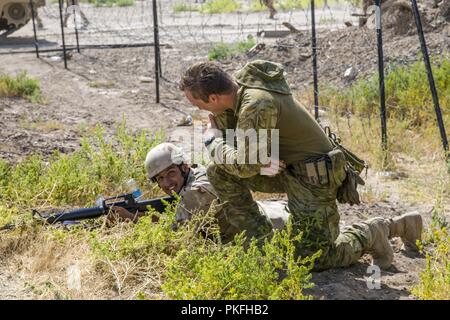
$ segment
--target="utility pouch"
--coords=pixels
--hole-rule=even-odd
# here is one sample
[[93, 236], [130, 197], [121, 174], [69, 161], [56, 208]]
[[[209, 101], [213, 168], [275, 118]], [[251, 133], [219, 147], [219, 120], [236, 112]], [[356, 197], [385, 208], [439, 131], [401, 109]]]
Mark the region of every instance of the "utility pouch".
[[[365, 168], [366, 170], [366, 175], [368, 166], [365, 162], [341, 144], [341, 140], [333, 133], [331, 131], [329, 127], [325, 127], [325, 131], [328, 135], [330, 141], [334, 148], [329, 154], [330, 158], [332, 159], [333, 175], [338, 186], [337, 197], [338, 202], [343, 203], [347, 203], [351, 205], [356, 204], [360, 204], [360, 196], [357, 190], [358, 185], [365, 185], [364, 180], [359, 176]], [[344, 161], [345, 163], [343, 166], [336, 163], [338, 161]], [[335, 157], [339, 153], [343, 155], [343, 159], [341, 156]], [[341, 186], [339, 182], [342, 182]], [[335, 156], [333, 157], [333, 152]]]
[[344, 153], [336, 148], [331, 151], [327, 153], [327, 155], [330, 161], [329, 170], [330, 182], [333, 182], [335, 187], [341, 186], [345, 179], [347, 175], [346, 168], [346, 159]]
[[329, 160], [326, 154], [324, 156], [312, 158], [308, 159], [303, 162], [304, 168], [305, 166], [306, 176], [307, 180], [310, 184], [318, 186], [323, 185], [329, 185]]

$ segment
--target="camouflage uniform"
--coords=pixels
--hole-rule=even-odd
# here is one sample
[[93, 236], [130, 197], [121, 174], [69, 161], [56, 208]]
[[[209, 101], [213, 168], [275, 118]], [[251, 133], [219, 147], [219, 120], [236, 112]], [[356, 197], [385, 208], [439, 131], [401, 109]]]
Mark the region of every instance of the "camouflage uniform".
[[[192, 219], [192, 214], [197, 213], [207, 213], [211, 205], [217, 198], [217, 193], [209, 181], [204, 167], [200, 166], [196, 168], [191, 168], [185, 185], [179, 193], [180, 201], [176, 210], [176, 222], [179, 223]], [[281, 229], [287, 220], [288, 214], [285, 208], [285, 202], [281, 201], [258, 201], [257, 204], [263, 214], [273, 221], [274, 228]], [[223, 210], [216, 210], [216, 215], [221, 231], [222, 242], [227, 242], [233, 239], [234, 235], [241, 231], [228, 223]], [[219, 204], [216, 209], [221, 209]]]
[[207, 178], [205, 169], [203, 167], [191, 168], [185, 185], [179, 193], [180, 201], [176, 210], [176, 221], [181, 222], [186, 220], [190, 220], [194, 212], [207, 212], [212, 202], [217, 198], [216, 193]]
[[[220, 153], [234, 161], [223, 164], [211, 162], [207, 169], [208, 178], [218, 194], [229, 223], [239, 230], [245, 230], [248, 236], [262, 238], [271, 233], [271, 222], [261, 214], [257, 204], [252, 197], [251, 191], [275, 193], [286, 193], [288, 197], [288, 207], [295, 234], [303, 231], [303, 240], [296, 244], [297, 254], [303, 256], [310, 255], [321, 249], [322, 253], [321, 257], [316, 263], [316, 269], [347, 266], [357, 261], [365, 250], [369, 248], [372, 240], [368, 225], [364, 223], [356, 224], [339, 231], [339, 215], [336, 203], [337, 190], [347, 175], [344, 169], [345, 157], [333, 160], [333, 170], [329, 172], [329, 181], [325, 185], [308, 180], [305, 163], [308, 159], [320, 157], [334, 150], [323, 130], [312, 117], [292, 96], [281, 65], [260, 60], [249, 63], [235, 74], [235, 78], [240, 87], [237, 93], [235, 108], [215, 116], [219, 129], [279, 129], [279, 156], [287, 165], [288, 169], [273, 177], [260, 175], [261, 163], [253, 164], [239, 164], [237, 160], [237, 151], [233, 145], [228, 145], [225, 138], [217, 138], [207, 147], [212, 157]], [[245, 146], [246, 155], [252, 151], [248, 142]]]

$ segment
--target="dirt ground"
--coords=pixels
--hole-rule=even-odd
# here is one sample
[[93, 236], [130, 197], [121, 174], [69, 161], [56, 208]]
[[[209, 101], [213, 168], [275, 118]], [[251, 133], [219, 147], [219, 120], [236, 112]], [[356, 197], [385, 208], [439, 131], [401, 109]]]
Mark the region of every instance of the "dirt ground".
[[[33, 104], [17, 98], [0, 98], [0, 157], [14, 163], [22, 160], [30, 154], [39, 153], [47, 157], [55, 150], [70, 153], [78, 148], [81, 136], [96, 124], [100, 124], [106, 128], [108, 135], [112, 134], [116, 126], [124, 119], [131, 130], [146, 129], [153, 133], [164, 130], [169, 141], [179, 142], [171, 133], [192, 128], [178, 126], [189, 114], [197, 121], [206, 121], [206, 113], [195, 110], [177, 89], [176, 81], [183, 70], [192, 63], [206, 59], [210, 44], [183, 45], [163, 46], [161, 104], [155, 103], [155, 88], [152, 62], [154, 51], [150, 48], [83, 50], [81, 54], [72, 53], [69, 62], [69, 70], [65, 70], [61, 59], [53, 54], [43, 54], [40, 59], [30, 54], [0, 55], [0, 74], [14, 74], [22, 70], [40, 80], [46, 103], [41, 105]], [[345, 269], [336, 269], [313, 274], [316, 287], [308, 291], [318, 299], [413, 299], [409, 291], [418, 280], [420, 270], [425, 264], [424, 257], [414, 253], [401, 251], [401, 242], [394, 240], [395, 256], [394, 264], [389, 270], [381, 272], [381, 289], [368, 289], [367, 280], [371, 273], [367, 272], [368, 260], [364, 258], [355, 266]], [[319, 81], [345, 86], [374, 72], [377, 66], [375, 31], [368, 32], [366, 28], [351, 27], [337, 32], [320, 31], [318, 35], [319, 49]], [[294, 90], [301, 90], [310, 86], [312, 82], [310, 44], [309, 36], [306, 32], [279, 39], [263, 39], [266, 48], [250, 56], [242, 55], [221, 62], [227, 70], [233, 71], [250, 59], [270, 59], [282, 63], [286, 68], [289, 80]], [[376, 216], [390, 217], [416, 210], [423, 214], [426, 226], [430, 223], [432, 204], [406, 203], [395, 193], [396, 183], [383, 181], [373, 171], [368, 178], [368, 185], [376, 185], [380, 192], [390, 190], [391, 196], [381, 202], [350, 207], [341, 205], [341, 224], [345, 225]], [[385, 62], [407, 63], [419, 59], [420, 45], [416, 34], [396, 35], [388, 31], [385, 43]], [[26, 290], [26, 277], [10, 274], [6, 268], [0, 267], [0, 299], [33, 299], [32, 293]], [[448, 53], [450, 46], [450, 25], [446, 23], [426, 34], [431, 54], [438, 55]], [[349, 67], [357, 68], [355, 79], [349, 81], [342, 76]]]

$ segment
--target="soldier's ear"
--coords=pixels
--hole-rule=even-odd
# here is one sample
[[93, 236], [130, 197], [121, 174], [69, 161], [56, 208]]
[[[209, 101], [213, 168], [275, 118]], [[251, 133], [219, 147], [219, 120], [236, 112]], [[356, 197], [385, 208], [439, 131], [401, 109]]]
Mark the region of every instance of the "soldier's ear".
[[181, 170], [183, 173], [187, 173], [190, 169], [189, 165], [188, 164], [184, 164], [181, 166]]
[[219, 95], [215, 94], [210, 94], [208, 97], [208, 102], [213, 103], [217, 103], [219, 99]]

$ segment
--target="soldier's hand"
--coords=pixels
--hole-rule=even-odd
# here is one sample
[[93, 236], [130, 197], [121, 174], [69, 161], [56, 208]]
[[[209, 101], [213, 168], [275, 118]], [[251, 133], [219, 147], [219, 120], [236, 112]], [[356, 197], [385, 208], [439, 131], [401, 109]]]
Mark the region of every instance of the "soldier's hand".
[[261, 168], [260, 173], [261, 175], [268, 176], [275, 176], [280, 173], [284, 170], [286, 169], [286, 165], [284, 161], [275, 158], [271, 158], [269, 166], [263, 167]]
[[107, 216], [107, 219], [109, 223], [114, 223], [126, 221], [134, 221], [136, 216], [127, 210], [121, 207], [114, 207], [114, 206], [110, 208], [110, 211]]
[[215, 118], [213, 114], [211, 112], [208, 116], [209, 120], [208, 126], [207, 124], [208, 129], [218, 129], [218, 126], [215, 120]]
[[213, 114], [209, 114], [208, 116], [209, 118], [209, 122], [207, 125], [207, 129], [204, 135], [209, 137], [210, 136], [214, 136], [217, 138], [222, 136], [222, 132], [218, 129], [218, 126], [216, 122]]

